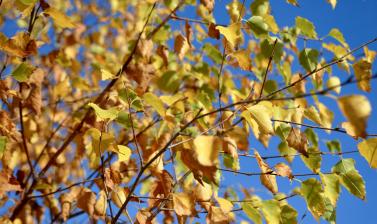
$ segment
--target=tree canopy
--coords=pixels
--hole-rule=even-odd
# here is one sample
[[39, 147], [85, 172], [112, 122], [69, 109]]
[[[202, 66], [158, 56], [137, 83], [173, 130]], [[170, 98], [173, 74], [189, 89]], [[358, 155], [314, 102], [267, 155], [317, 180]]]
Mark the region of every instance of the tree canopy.
[[[377, 39], [367, 40], [357, 46], [349, 46], [341, 31], [335, 27], [325, 34], [317, 32], [315, 24], [306, 18], [297, 15], [292, 26], [281, 26], [275, 18], [272, 7], [269, 0], [237, 0], [225, 1], [203, 0], [113, 0], [109, 1], [3, 0], [0, 4], [0, 100], [0, 206], [5, 211], [0, 218], [0, 223], [68, 222], [82, 215], [93, 222], [120, 223], [216, 223], [297, 224], [306, 214], [289, 202], [294, 198], [301, 198], [314, 219], [336, 223], [336, 211], [339, 195], [349, 193], [362, 200], [366, 199], [365, 181], [353, 157], [359, 153], [373, 170], [377, 168], [377, 133], [368, 133], [368, 122], [373, 106], [366, 96], [372, 89], [371, 80], [377, 78], [371, 68], [377, 53], [369, 48]], [[339, 134], [357, 142], [357, 148], [343, 148]], [[299, 7], [300, 0], [286, 0], [287, 7]], [[363, 94], [343, 90], [345, 86], [356, 86]], [[228, 22], [223, 24], [216, 21], [219, 15], [226, 17]], [[336, 8], [337, 0], [327, 0], [329, 7]]]

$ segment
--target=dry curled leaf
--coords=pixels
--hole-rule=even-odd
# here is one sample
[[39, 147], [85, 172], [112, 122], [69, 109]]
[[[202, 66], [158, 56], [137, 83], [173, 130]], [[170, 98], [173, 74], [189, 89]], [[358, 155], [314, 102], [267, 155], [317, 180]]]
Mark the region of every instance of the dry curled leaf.
[[267, 163], [264, 162], [262, 158], [257, 151], [254, 151], [254, 155], [256, 159], [262, 173], [260, 176], [261, 183], [270, 191], [274, 194], [278, 192], [278, 188], [275, 175], [271, 175], [273, 172], [273, 170], [269, 167]]
[[307, 146], [308, 143], [306, 135], [298, 129], [296, 128], [291, 128], [291, 132], [290, 130], [288, 137], [287, 136], [286, 140], [289, 146], [295, 149], [300, 153], [301, 153], [306, 157], [308, 157]]

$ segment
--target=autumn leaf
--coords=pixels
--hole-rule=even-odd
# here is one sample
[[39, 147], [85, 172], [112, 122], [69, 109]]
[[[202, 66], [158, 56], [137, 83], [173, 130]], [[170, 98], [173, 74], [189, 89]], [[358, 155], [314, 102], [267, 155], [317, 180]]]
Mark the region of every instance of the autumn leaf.
[[367, 133], [366, 132], [367, 120], [371, 112], [371, 106], [368, 100], [365, 96], [361, 95], [347, 95], [349, 96], [340, 97], [338, 100], [338, 105], [340, 109], [349, 122], [348, 128], [346, 130], [348, 129], [347, 133], [351, 132], [356, 137], [360, 137], [365, 138]]
[[179, 34], [178, 36], [177, 34], [174, 44], [174, 50], [180, 60], [184, 60], [183, 59], [188, 51], [190, 49], [189, 44], [187, 40], [183, 35]]
[[275, 194], [276, 193], [278, 192], [278, 188], [276, 180], [276, 176], [272, 174], [273, 172], [273, 171], [263, 160], [257, 151], [254, 151], [254, 155], [256, 159], [262, 173], [260, 176], [261, 183], [270, 191]]
[[290, 167], [284, 163], [279, 163], [274, 166], [274, 167], [276, 174], [283, 177], [288, 177], [289, 179], [293, 179], [292, 171]]
[[50, 7], [46, 9], [45, 8], [44, 13], [50, 16], [53, 20], [56, 25], [61, 28], [74, 28], [75, 26], [75, 25], [68, 16], [61, 12], [55, 8], [51, 7]]
[[232, 49], [233, 48], [234, 48], [240, 40], [241, 36], [241, 32], [240, 27], [241, 27], [241, 23], [234, 23], [227, 27], [219, 26], [216, 27], [216, 28], [226, 39], [230, 44]]
[[180, 216], [191, 216], [195, 214], [196, 213], [195, 210], [194, 202], [192, 199], [190, 194], [184, 193], [174, 193], [173, 196], [173, 203], [174, 209], [177, 215]]
[[307, 150], [307, 138], [305, 134], [298, 129], [296, 128], [291, 128], [291, 132], [290, 130], [288, 137], [286, 139], [287, 142], [289, 147], [291, 147], [295, 149], [306, 157], [308, 157], [309, 156]]
[[372, 168], [377, 168], [377, 138], [370, 138], [368, 139], [363, 141], [358, 144], [358, 149], [360, 153], [367, 161]]

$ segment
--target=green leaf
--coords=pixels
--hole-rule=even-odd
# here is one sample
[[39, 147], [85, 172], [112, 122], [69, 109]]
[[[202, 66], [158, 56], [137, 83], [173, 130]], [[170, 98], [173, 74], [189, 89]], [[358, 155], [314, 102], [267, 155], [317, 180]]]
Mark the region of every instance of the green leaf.
[[348, 44], [347, 44], [343, 35], [337, 28], [332, 28], [328, 35], [329, 36], [330, 36], [339, 42], [345, 47], [348, 48]]
[[302, 50], [299, 55], [299, 61], [302, 66], [309, 72], [313, 71], [316, 69], [318, 62], [319, 53], [318, 51], [314, 49], [307, 48], [303, 50]]
[[269, 0], [254, 0], [250, 6], [251, 11], [253, 16], [263, 16], [269, 14], [270, 7]]
[[358, 149], [360, 153], [367, 161], [372, 168], [377, 168], [377, 138], [370, 138], [368, 139], [363, 141], [358, 144]]
[[363, 200], [365, 199], [366, 193], [365, 187], [365, 183], [362, 177], [356, 169], [355, 167], [355, 163], [354, 159], [348, 158], [350, 159], [343, 159], [336, 164], [332, 169], [332, 172], [338, 173], [340, 177], [340, 183], [351, 193], [357, 197]]
[[26, 62], [23, 62], [13, 71], [11, 75], [18, 81], [20, 82], [24, 82], [27, 81], [30, 76], [36, 68], [32, 65]]
[[121, 110], [118, 114], [117, 119], [116, 117], [116, 122], [120, 124], [125, 128], [131, 128], [131, 124], [130, 120], [129, 113], [122, 111]]
[[339, 141], [337, 140], [334, 140], [326, 142], [326, 146], [328, 147], [329, 151], [333, 153], [337, 152], [341, 152], [341, 146]]
[[222, 53], [214, 46], [208, 43], [205, 43], [203, 47], [203, 50], [207, 56], [211, 59], [217, 64], [221, 64], [222, 60]]
[[153, 94], [154, 93], [149, 92], [143, 95], [143, 100], [148, 104], [154, 108], [161, 117], [164, 117], [166, 112], [164, 105], [160, 98]]
[[314, 147], [318, 147], [318, 143], [319, 139], [317, 134], [318, 133], [314, 132], [312, 128], [306, 128], [304, 132], [306, 136], [309, 141]]
[[309, 147], [307, 153], [308, 151], [308, 157], [306, 157], [302, 155], [300, 156], [303, 161], [307, 167], [315, 173], [317, 173], [320, 171], [322, 156], [321, 158], [321, 154], [319, 154], [320, 150], [316, 147]]
[[89, 103], [88, 106], [92, 107], [94, 110], [96, 115], [99, 119], [103, 121], [104, 120], [109, 120], [111, 121], [117, 118], [119, 112], [116, 108], [104, 109], [101, 108], [97, 105], [93, 103]]
[[325, 212], [323, 216], [323, 218], [327, 221], [332, 224], [335, 224], [336, 222], [336, 207], [332, 205], [329, 199], [327, 198], [325, 198]]
[[141, 100], [133, 90], [129, 88], [125, 88], [118, 91], [120, 92], [118, 93], [121, 100], [127, 104], [129, 99], [131, 106], [131, 108], [132, 108], [138, 111], [143, 110], [143, 105]]
[[320, 177], [322, 182], [324, 186], [324, 194], [330, 201], [333, 206], [336, 206], [337, 201], [339, 197], [340, 191], [340, 185], [339, 176], [336, 174], [324, 174], [320, 173]]
[[262, 224], [262, 217], [258, 209], [254, 208], [251, 203], [242, 203], [242, 209], [249, 218], [256, 224]]
[[317, 38], [317, 34], [315, 30], [315, 27], [312, 22], [309, 21], [309, 20], [299, 16], [297, 17], [296, 18], [296, 27], [300, 30], [302, 34], [310, 38]]
[[253, 31], [256, 36], [260, 36], [268, 34], [268, 30], [269, 30], [268, 24], [264, 21], [263, 17], [259, 16], [252, 16], [248, 21], [247, 19], [247, 23], [252, 31]]
[[318, 220], [320, 216], [324, 214], [326, 209], [325, 200], [320, 182], [314, 178], [311, 178], [307, 180], [303, 182], [302, 181], [301, 193], [305, 200], [308, 208], [316, 220]]
[[279, 203], [279, 201], [275, 200], [264, 200], [266, 201], [262, 201], [261, 208], [263, 214], [266, 220], [266, 223], [268, 224], [272, 224], [279, 223], [280, 218], [281, 210]]
[[7, 138], [6, 136], [0, 136], [0, 159], [1, 159], [6, 148]]
[[281, 224], [297, 224], [297, 218], [298, 214], [296, 210], [291, 206], [287, 204], [286, 204], [281, 207]]
[[278, 145], [278, 149], [280, 153], [280, 155], [284, 156], [284, 157], [287, 161], [287, 162], [291, 163], [295, 157], [294, 155], [296, 154], [296, 150], [288, 146], [287, 142], [285, 140]]

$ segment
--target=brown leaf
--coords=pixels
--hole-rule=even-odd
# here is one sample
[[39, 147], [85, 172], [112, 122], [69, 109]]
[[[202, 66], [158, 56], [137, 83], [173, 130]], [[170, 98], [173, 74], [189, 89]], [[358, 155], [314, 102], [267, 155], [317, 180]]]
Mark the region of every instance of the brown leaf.
[[285, 177], [289, 177], [287, 178], [291, 179], [293, 178], [292, 171], [290, 167], [284, 163], [281, 162], [281, 163], [276, 164], [274, 168], [275, 168], [276, 173], [280, 176]]
[[10, 170], [2, 170], [0, 173], [0, 198], [2, 198], [6, 192], [15, 191], [23, 191], [23, 190], [20, 185], [16, 178], [12, 175]]
[[273, 172], [273, 170], [269, 167], [267, 163], [265, 163], [257, 151], [254, 151], [254, 154], [261, 171], [263, 174], [260, 175], [260, 179], [262, 184], [269, 190], [274, 194], [278, 192], [278, 188], [275, 175], [271, 175]]
[[212, 12], [214, 8], [215, 2], [214, 0], [200, 0], [201, 4], [202, 4], [206, 7], [209, 12]]
[[40, 115], [41, 111], [42, 103], [41, 87], [38, 85], [32, 84], [30, 93], [27, 99], [26, 98], [26, 103], [25, 105], [29, 107], [36, 115]]
[[157, 49], [156, 53], [163, 59], [164, 65], [165, 66], [169, 65], [168, 64], [168, 54], [169, 56], [168, 48], [166, 46], [162, 45], [160, 45]]
[[185, 32], [187, 41], [191, 48], [192, 44], [191, 46], [191, 41], [193, 34], [192, 28], [190, 24], [189, 24], [187, 20], [186, 19], [185, 26]]
[[0, 47], [0, 49], [13, 56], [24, 58], [30, 55], [35, 55], [37, 52], [37, 48], [35, 40], [31, 39], [29, 34], [25, 32], [22, 32], [18, 33], [12, 38], [3, 43]]
[[137, 53], [141, 56], [145, 58], [149, 59], [152, 54], [153, 46], [153, 41], [149, 39], [141, 39], [137, 47]]
[[189, 43], [188, 42], [186, 37], [185, 37], [181, 34], [180, 34], [176, 36], [174, 44], [174, 50], [180, 60], [184, 60], [183, 59], [185, 55], [188, 51], [190, 47]]
[[300, 132], [300, 130], [296, 128], [291, 128], [291, 130], [286, 140], [289, 146], [295, 149], [306, 157], [308, 157], [307, 148], [307, 138], [305, 134], [306, 133]]
[[214, 23], [210, 23], [208, 29], [208, 33], [209, 37], [216, 39], [220, 39], [220, 33], [218, 29], [216, 29], [216, 25]]
[[92, 216], [94, 212], [94, 206], [96, 202], [96, 196], [94, 192], [87, 188], [83, 188], [79, 195], [78, 194], [77, 207], [83, 210], [88, 213], [89, 216]]

